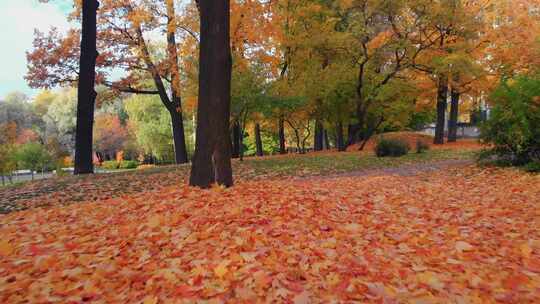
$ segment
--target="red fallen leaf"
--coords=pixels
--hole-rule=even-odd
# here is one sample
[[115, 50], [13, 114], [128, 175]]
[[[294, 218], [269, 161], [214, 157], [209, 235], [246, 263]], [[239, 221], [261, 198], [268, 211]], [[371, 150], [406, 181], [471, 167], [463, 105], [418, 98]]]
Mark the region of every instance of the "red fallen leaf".
[[64, 244], [64, 246], [67, 250], [71, 251], [77, 249], [79, 246], [79, 244], [71, 242], [68, 242]]
[[292, 291], [299, 293], [303, 291], [304, 291], [304, 285], [298, 282], [292, 282], [288, 281], [286, 285], [287, 285], [286, 288]]
[[348, 287], [350, 283], [350, 278], [345, 278], [336, 286], [336, 290], [340, 292], [345, 292]]
[[529, 277], [523, 274], [519, 273], [515, 274], [512, 274], [507, 277], [502, 283], [505, 288], [513, 290], [528, 283], [530, 281]]
[[193, 283], [193, 284], [198, 285], [200, 285], [202, 283], [203, 277], [200, 275], [198, 275], [194, 278]]
[[196, 292], [190, 286], [186, 285], [180, 285], [176, 287], [174, 291], [174, 295], [179, 297], [186, 298], [190, 298], [195, 296]]
[[45, 254], [47, 250], [44, 248], [40, 247], [37, 245], [30, 245], [29, 247], [29, 251], [31, 255], [36, 256], [43, 255]]
[[539, 273], [540, 273], [540, 259], [538, 258], [530, 258], [532, 259], [528, 259], [525, 263], [526, 269], [532, 272]]

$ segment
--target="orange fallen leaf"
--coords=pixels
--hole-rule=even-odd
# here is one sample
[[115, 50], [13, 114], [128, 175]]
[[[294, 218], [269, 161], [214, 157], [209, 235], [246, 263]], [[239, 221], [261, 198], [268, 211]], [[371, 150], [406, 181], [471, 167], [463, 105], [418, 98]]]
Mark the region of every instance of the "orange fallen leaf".
[[0, 255], [4, 256], [8, 256], [12, 254], [14, 250], [13, 246], [8, 242], [4, 240], [1, 240], [0, 243]]
[[217, 277], [222, 278], [226, 275], [228, 271], [227, 267], [230, 263], [231, 262], [227, 260], [223, 260], [218, 266], [214, 268], [214, 272]]

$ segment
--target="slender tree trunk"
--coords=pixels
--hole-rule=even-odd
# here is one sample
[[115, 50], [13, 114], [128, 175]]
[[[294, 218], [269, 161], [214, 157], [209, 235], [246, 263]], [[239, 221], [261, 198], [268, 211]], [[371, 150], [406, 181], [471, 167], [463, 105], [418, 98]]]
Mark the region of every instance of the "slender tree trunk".
[[339, 121], [336, 127], [336, 145], [339, 152], [343, 152], [346, 151], [346, 148], [344, 140], [343, 127], [343, 123], [340, 121]]
[[170, 111], [171, 120], [172, 124], [173, 140], [176, 164], [183, 164], [188, 162], [187, 150], [185, 142], [185, 134], [183, 120], [183, 116], [181, 111]]
[[256, 155], [260, 157], [261, 157], [264, 155], [263, 146], [261, 135], [260, 124], [257, 123], [255, 126], [255, 132], [256, 150]]
[[348, 128], [348, 135], [347, 146], [349, 146], [353, 145], [359, 141], [360, 134], [361, 128], [359, 124], [355, 124], [353, 125], [349, 125]]
[[241, 143], [240, 142], [241, 134], [241, 129], [240, 125], [238, 121], [233, 122], [232, 133], [232, 158], [239, 158], [240, 156], [240, 147]]
[[283, 118], [280, 118], [279, 123], [279, 138], [280, 150], [280, 154], [285, 154], [287, 153], [286, 148], [285, 129], [285, 123]]
[[448, 123], [448, 142], [456, 142], [457, 140], [457, 128], [459, 112], [459, 105], [460, 93], [457, 89], [452, 87], [451, 92], [451, 106], [450, 115]]
[[330, 141], [329, 137], [328, 130], [324, 129], [323, 134], [324, 134], [323, 149], [324, 150], [329, 150], [330, 148]]
[[82, 32], [78, 91], [77, 116], [75, 144], [75, 163], [74, 174], [90, 174], [94, 172], [92, 155], [93, 137], [94, 110], [96, 96], [95, 87], [95, 78], [96, 74], [95, 69], [97, 54], [97, 48], [96, 43], [97, 37], [97, 10], [100, 4], [95, 0], [83, 0], [82, 17]]
[[183, 119], [181, 95], [181, 87], [180, 70], [178, 62], [178, 54], [176, 42], [176, 31], [177, 27], [176, 20], [176, 14], [173, 0], [166, 0], [167, 12], [167, 49], [171, 76], [172, 106], [168, 107], [171, 116], [175, 157], [176, 164], [181, 164], [189, 162], [187, 152]]
[[6, 183], [5, 182], [5, 177], [6, 176], [2, 175], [2, 184], [4, 187]]
[[316, 120], [315, 125], [314, 144], [314, 151], [321, 151], [323, 150], [324, 132], [324, 127], [322, 123], [318, 120]]
[[445, 127], [446, 119], [447, 100], [448, 90], [448, 79], [446, 75], [439, 75], [438, 85], [437, 104], [437, 118], [435, 134], [434, 144], [444, 144]]
[[199, 0], [201, 38], [200, 46], [199, 98], [196, 149], [190, 179], [190, 185], [204, 188], [208, 188], [215, 182], [224, 186], [233, 186], [229, 130], [231, 79], [232, 63], [230, 45], [230, 0]]
[[240, 161], [243, 161], [244, 153], [244, 147], [243, 143], [244, 135], [244, 131], [242, 127], [240, 128], [239, 139], [239, 157]]

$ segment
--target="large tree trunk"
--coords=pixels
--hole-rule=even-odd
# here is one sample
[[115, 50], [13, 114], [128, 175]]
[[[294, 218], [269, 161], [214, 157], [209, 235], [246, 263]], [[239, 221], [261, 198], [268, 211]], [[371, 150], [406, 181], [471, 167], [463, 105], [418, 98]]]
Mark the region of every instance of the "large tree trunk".
[[255, 133], [256, 151], [256, 155], [260, 157], [261, 157], [264, 155], [263, 146], [261, 135], [260, 124], [257, 123], [255, 126]]
[[97, 54], [97, 48], [96, 43], [97, 37], [97, 10], [100, 4], [95, 0], [84, 0], [82, 10], [82, 30], [81, 45], [80, 64], [78, 90], [77, 117], [75, 143], [75, 155], [74, 174], [90, 174], [94, 172], [92, 155], [94, 112], [96, 94], [94, 86], [96, 74], [95, 70]]
[[336, 130], [336, 145], [339, 152], [343, 152], [346, 151], [346, 146], [344, 140], [343, 128], [343, 124], [341, 121], [337, 123]]
[[448, 84], [448, 79], [446, 75], [439, 75], [438, 85], [437, 104], [437, 118], [435, 134], [434, 144], [444, 144], [445, 127], [446, 113], [447, 106]]
[[285, 154], [287, 153], [286, 148], [285, 129], [285, 123], [283, 118], [280, 118], [279, 121], [279, 138], [280, 150], [280, 154]]
[[448, 142], [456, 142], [457, 140], [457, 127], [459, 112], [459, 105], [460, 93], [456, 88], [452, 87], [451, 92], [451, 106], [450, 115], [448, 123]]
[[232, 158], [239, 158], [240, 156], [241, 142], [241, 129], [240, 125], [238, 121], [233, 122], [232, 133]]
[[322, 123], [318, 120], [316, 120], [315, 125], [314, 144], [314, 151], [322, 151], [324, 143], [323, 144], [324, 138], [324, 127]]
[[188, 162], [187, 148], [185, 142], [185, 136], [182, 111], [178, 110], [179, 111], [170, 111], [171, 120], [172, 122], [173, 140], [176, 164], [183, 164]]
[[230, 29], [230, 0], [198, 0], [201, 26], [199, 88], [199, 98], [196, 149], [190, 179], [190, 185], [205, 188], [209, 188], [214, 182], [227, 187], [233, 185], [229, 129], [232, 58], [231, 57], [229, 27]]
[[166, 0], [167, 10], [167, 14], [168, 18], [167, 23], [167, 48], [171, 77], [172, 107], [168, 107], [171, 116], [175, 157], [176, 164], [188, 163], [188, 158], [185, 140], [185, 135], [183, 121], [181, 94], [181, 83], [178, 59], [178, 54], [176, 42], [176, 31], [177, 27], [176, 20], [176, 14], [173, 0]]

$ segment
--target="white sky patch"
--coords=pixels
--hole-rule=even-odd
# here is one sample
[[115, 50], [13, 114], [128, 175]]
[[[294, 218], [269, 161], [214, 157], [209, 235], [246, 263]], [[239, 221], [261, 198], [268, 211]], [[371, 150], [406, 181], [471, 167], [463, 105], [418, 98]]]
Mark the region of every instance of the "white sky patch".
[[61, 1], [55, 0], [50, 3], [45, 4], [41, 3], [37, 0], [0, 0], [0, 28], [2, 29], [0, 35], [0, 99], [3, 99], [9, 92], [16, 91], [20, 91], [30, 95], [36, 94], [36, 91], [29, 88], [24, 79], [27, 69], [26, 52], [32, 48], [34, 29], [46, 32], [52, 27], [56, 27], [62, 32], [71, 27], [67, 20], [67, 14], [70, 8], [65, 1]]

